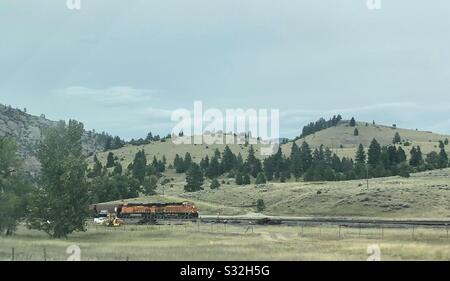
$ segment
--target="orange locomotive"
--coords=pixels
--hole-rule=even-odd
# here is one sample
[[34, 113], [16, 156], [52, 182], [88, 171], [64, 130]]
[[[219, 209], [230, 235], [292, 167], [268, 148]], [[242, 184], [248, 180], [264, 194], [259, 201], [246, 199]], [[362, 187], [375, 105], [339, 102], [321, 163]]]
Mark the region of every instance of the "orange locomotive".
[[[142, 222], [149, 222], [154, 221], [157, 219], [193, 219], [198, 218], [198, 210], [195, 204], [190, 202], [182, 202], [178, 203], [130, 203], [118, 204], [113, 206], [109, 205], [105, 205], [110, 213], [112, 208], [119, 218], [142, 218]], [[102, 211], [103, 207], [100, 203], [99, 205], [94, 205], [93, 208], [98, 215]]]

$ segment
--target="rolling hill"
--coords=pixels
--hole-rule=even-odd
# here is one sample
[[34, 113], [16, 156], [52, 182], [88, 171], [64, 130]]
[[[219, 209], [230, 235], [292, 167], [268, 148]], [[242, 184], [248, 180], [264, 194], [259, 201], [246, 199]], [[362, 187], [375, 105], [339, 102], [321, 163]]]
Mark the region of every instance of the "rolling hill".
[[[357, 122], [356, 127], [359, 132], [359, 136], [354, 136], [354, 131], [355, 127], [351, 127], [348, 121], [341, 121], [337, 126], [326, 129], [300, 139], [296, 140], [297, 145], [305, 141], [313, 148], [323, 145], [330, 148], [339, 156], [354, 157], [356, 150], [361, 142], [366, 149], [374, 137], [382, 145], [390, 145], [397, 131], [403, 140], [401, 146], [409, 153], [410, 147], [419, 145], [422, 149], [423, 154], [438, 150], [438, 142], [450, 137], [449, 135], [445, 135], [429, 132], [416, 130], [397, 128], [390, 126], [361, 122]], [[143, 148], [149, 161], [155, 156], [160, 160], [165, 154], [168, 163], [172, 163], [176, 153], [183, 157], [187, 151], [190, 153], [194, 161], [199, 162], [205, 155], [212, 156], [216, 148], [223, 152], [225, 145], [221, 144], [209, 145], [205, 144], [191, 145], [188, 144], [176, 145], [169, 140], [165, 142], [154, 142], [149, 144], [137, 146], [127, 145], [125, 147], [112, 151], [119, 159], [124, 168], [133, 160], [136, 153]], [[248, 146], [235, 144], [231, 144], [230, 149], [236, 154], [240, 152], [245, 159], [248, 153]], [[284, 154], [289, 155], [292, 142], [289, 142], [281, 146]], [[101, 152], [96, 155], [102, 163], [106, 163], [106, 159], [108, 152]], [[260, 156], [261, 144], [254, 145], [257, 157]], [[409, 141], [409, 147], [404, 144]], [[450, 153], [450, 146], [447, 147]]]

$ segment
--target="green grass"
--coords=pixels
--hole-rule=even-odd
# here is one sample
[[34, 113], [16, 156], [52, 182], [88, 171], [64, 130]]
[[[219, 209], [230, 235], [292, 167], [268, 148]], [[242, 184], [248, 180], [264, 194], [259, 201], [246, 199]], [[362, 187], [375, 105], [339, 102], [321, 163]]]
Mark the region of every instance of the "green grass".
[[67, 247], [75, 244], [81, 248], [81, 260], [233, 260], [364, 260], [368, 259], [367, 246], [375, 244], [380, 246], [382, 260], [450, 260], [450, 245], [444, 229], [415, 229], [413, 237], [411, 229], [384, 229], [382, 236], [380, 229], [366, 229], [342, 228], [340, 236], [338, 227], [324, 226], [320, 227], [304, 226], [254, 226], [253, 230], [243, 226], [216, 224], [215, 225], [190, 223], [186, 225], [141, 226], [130, 226], [111, 228], [90, 225], [87, 232], [71, 234], [68, 239], [51, 239], [41, 232], [28, 230], [21, 227], [14, 237], [0, 238], [0, 260], [11, 260], [11, 248], [15, 248], [15, 260], [43, 260], [45, 247], [47, 260], [65, 260], [70, 256], [66, 252]]

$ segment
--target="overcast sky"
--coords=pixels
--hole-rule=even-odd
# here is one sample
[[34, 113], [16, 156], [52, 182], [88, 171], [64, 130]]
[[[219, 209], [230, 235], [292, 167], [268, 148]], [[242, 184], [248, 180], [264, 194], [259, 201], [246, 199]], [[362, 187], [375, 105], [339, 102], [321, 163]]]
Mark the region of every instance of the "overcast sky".
[[1, 0], [0, 5], [0, 103], [28, 109], [31, 114], [45, 114], [48, 118], [56, 120], [73, 118], [84, 122], [88, 129], [102, 130], [127, 138], [145, 136], [148, 131], [161, 134], [169, 133], [174, 124], [170, 120], [170, 111], [179, 108], [192, 109], [194, 100], [202, 100], [205, 108], [279, 108], [281, 115], [281, 135], [289, 137], [297, 136], [306, 122], [340, 113], [347, 119], [353, 116], [358, 120], [389, 124], [395, 123], [400, 127], [450, 133], [450, 0], [382, 0], [381, 10], [368, 10], [365, 0], [146, 0], [81, 0], [81, 10], [68, 10], [65, 0]]

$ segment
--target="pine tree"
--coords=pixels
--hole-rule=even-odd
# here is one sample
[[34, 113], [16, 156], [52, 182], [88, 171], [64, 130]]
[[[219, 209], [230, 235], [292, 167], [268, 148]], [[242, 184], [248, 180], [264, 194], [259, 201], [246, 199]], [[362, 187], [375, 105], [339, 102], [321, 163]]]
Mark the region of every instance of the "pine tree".
[[257, 175], [255, 183], [258, 184], [264, 184], [266, 183], [266, 179], [263, 173], [261, 172], [259, 173], [257, 174], [259, 175]]
[[302, 170], [305, 171], [309, 169], [312, 163], [312, 158], [311, 151], [310, 147], [307, 142], [303, 142], [300, 148], [300, 157], [302, 161]]
[[393, 140], [393, 144], [396, 144], [401, 143], [401, 137], [399, 133], [397, 132], [396, 132], [394, 137]]
[[414, 147], [412, 148], [410, 152], [411, 156], [409, 163], [412, 167], [419, 167], [423, 162], [422, 158], [422, 154], [419, 146], [416, 147], [418, 148]]
[[303, 170], [303, 164], [300, 150], [295, 142], [293, 142], [293, 144], [291, 148], [290, 161], [291, 161], [290, 166], [290, 171], [297, 180], [301, 177]]
[[113, 175], [121, 175], [122, 173], [122, 165], [118, 162], [117, 162], [114, 164]]
[[226, 145], [222, 157], [222, 163], [221, 161], [223, 173], [224, 172], [228, 172], [233, 169], [234, 166], [236, 161], [236, 157], [231, 150], [228, 145]]
[[241, 185], [243, 184], [243, 180], [242, 173], [238, 172], [236, 175], [235, 180], [236, 185]]
[[249, 174], [245, 173], [243, 176], [243, 185], [247, 185], [251, 184], [251, 180]]
[[371, 143], [368, 150], [368, 164], [375, 166], [380, 163], [381, 159], [381, 147], [374, 137]]
[[103, 167], [101, 163], [98, 159], [96, 155], [94, 155], [94, 157], [93, 162], [94, 160], [93, 170], [91, 174], [91, 177], [96, 177], [101, 176], [103, 168]]
[[359, 131], [356, 127], [354, 130], [354, 136], [359, 136]]
[[210, 178], [214, 178], [220, 176], [220, 165], [219, 160], [216, 154], [211, 160], [207, 173], [207, 176]]
[[111, 152], [109, 152], [107, 156], [107, 159], [106, 168], [110, 168], [114, 166], [114, 154]]
[[220, 186], [220, 184], [218, 180], [216, 179], [218, 178], [214, 178], [211, 183], [210, 186], [211, 189], [218, 189]]
[[257, 212], [261, 212], [265, 209], [265, 205], [263, 199], [258, 199], [256, 203], [256, 206]]
[[198, 164], [194, 163], [193, 162], [186, 173], [186, 180], [187, 184], [183, 187], [186, 192], [193, 192], [201, 190], [203, 190], [203, 187], [202, 187], [204, 179], [200, 168]]
[[407, 159], [405, 151], [401, 148], [403, 147], [398, 147], [397, 152], [397, 163], [401, 163], [406, 162]]
[[142, 190], [145, 195], [147, 195], [147, 196], [156, 194], [157, 184], [158, 178], [154, 175], [149, 176], [151, 177], [146, 177], [143, 184], [143, 190]]
[[448, 161], [448, 156], [444, 148], [443, 147], [440, 151], [439, 155], [438, 166], [440, 168], [446, 168], [448, 165], [449, 159]]
[[364, 148], [362, 144], [360, 144], [356, 153], [355, 159], [355, 163], [358, 164], [365, 164], [366, 162], [366, 156]]
[[136, 179], [142, 184], [144, 180], [146, 173], [146, 169], [147, 163], [146, 156], [144, 150], [141, 150], [136, 153], [133, 163], [132, 168], [132, 176]]
[[350, 125], [351, 127], [355, 127], [356, 126], [356, 122], [354, 117], [352, 117], [350, 121]]

